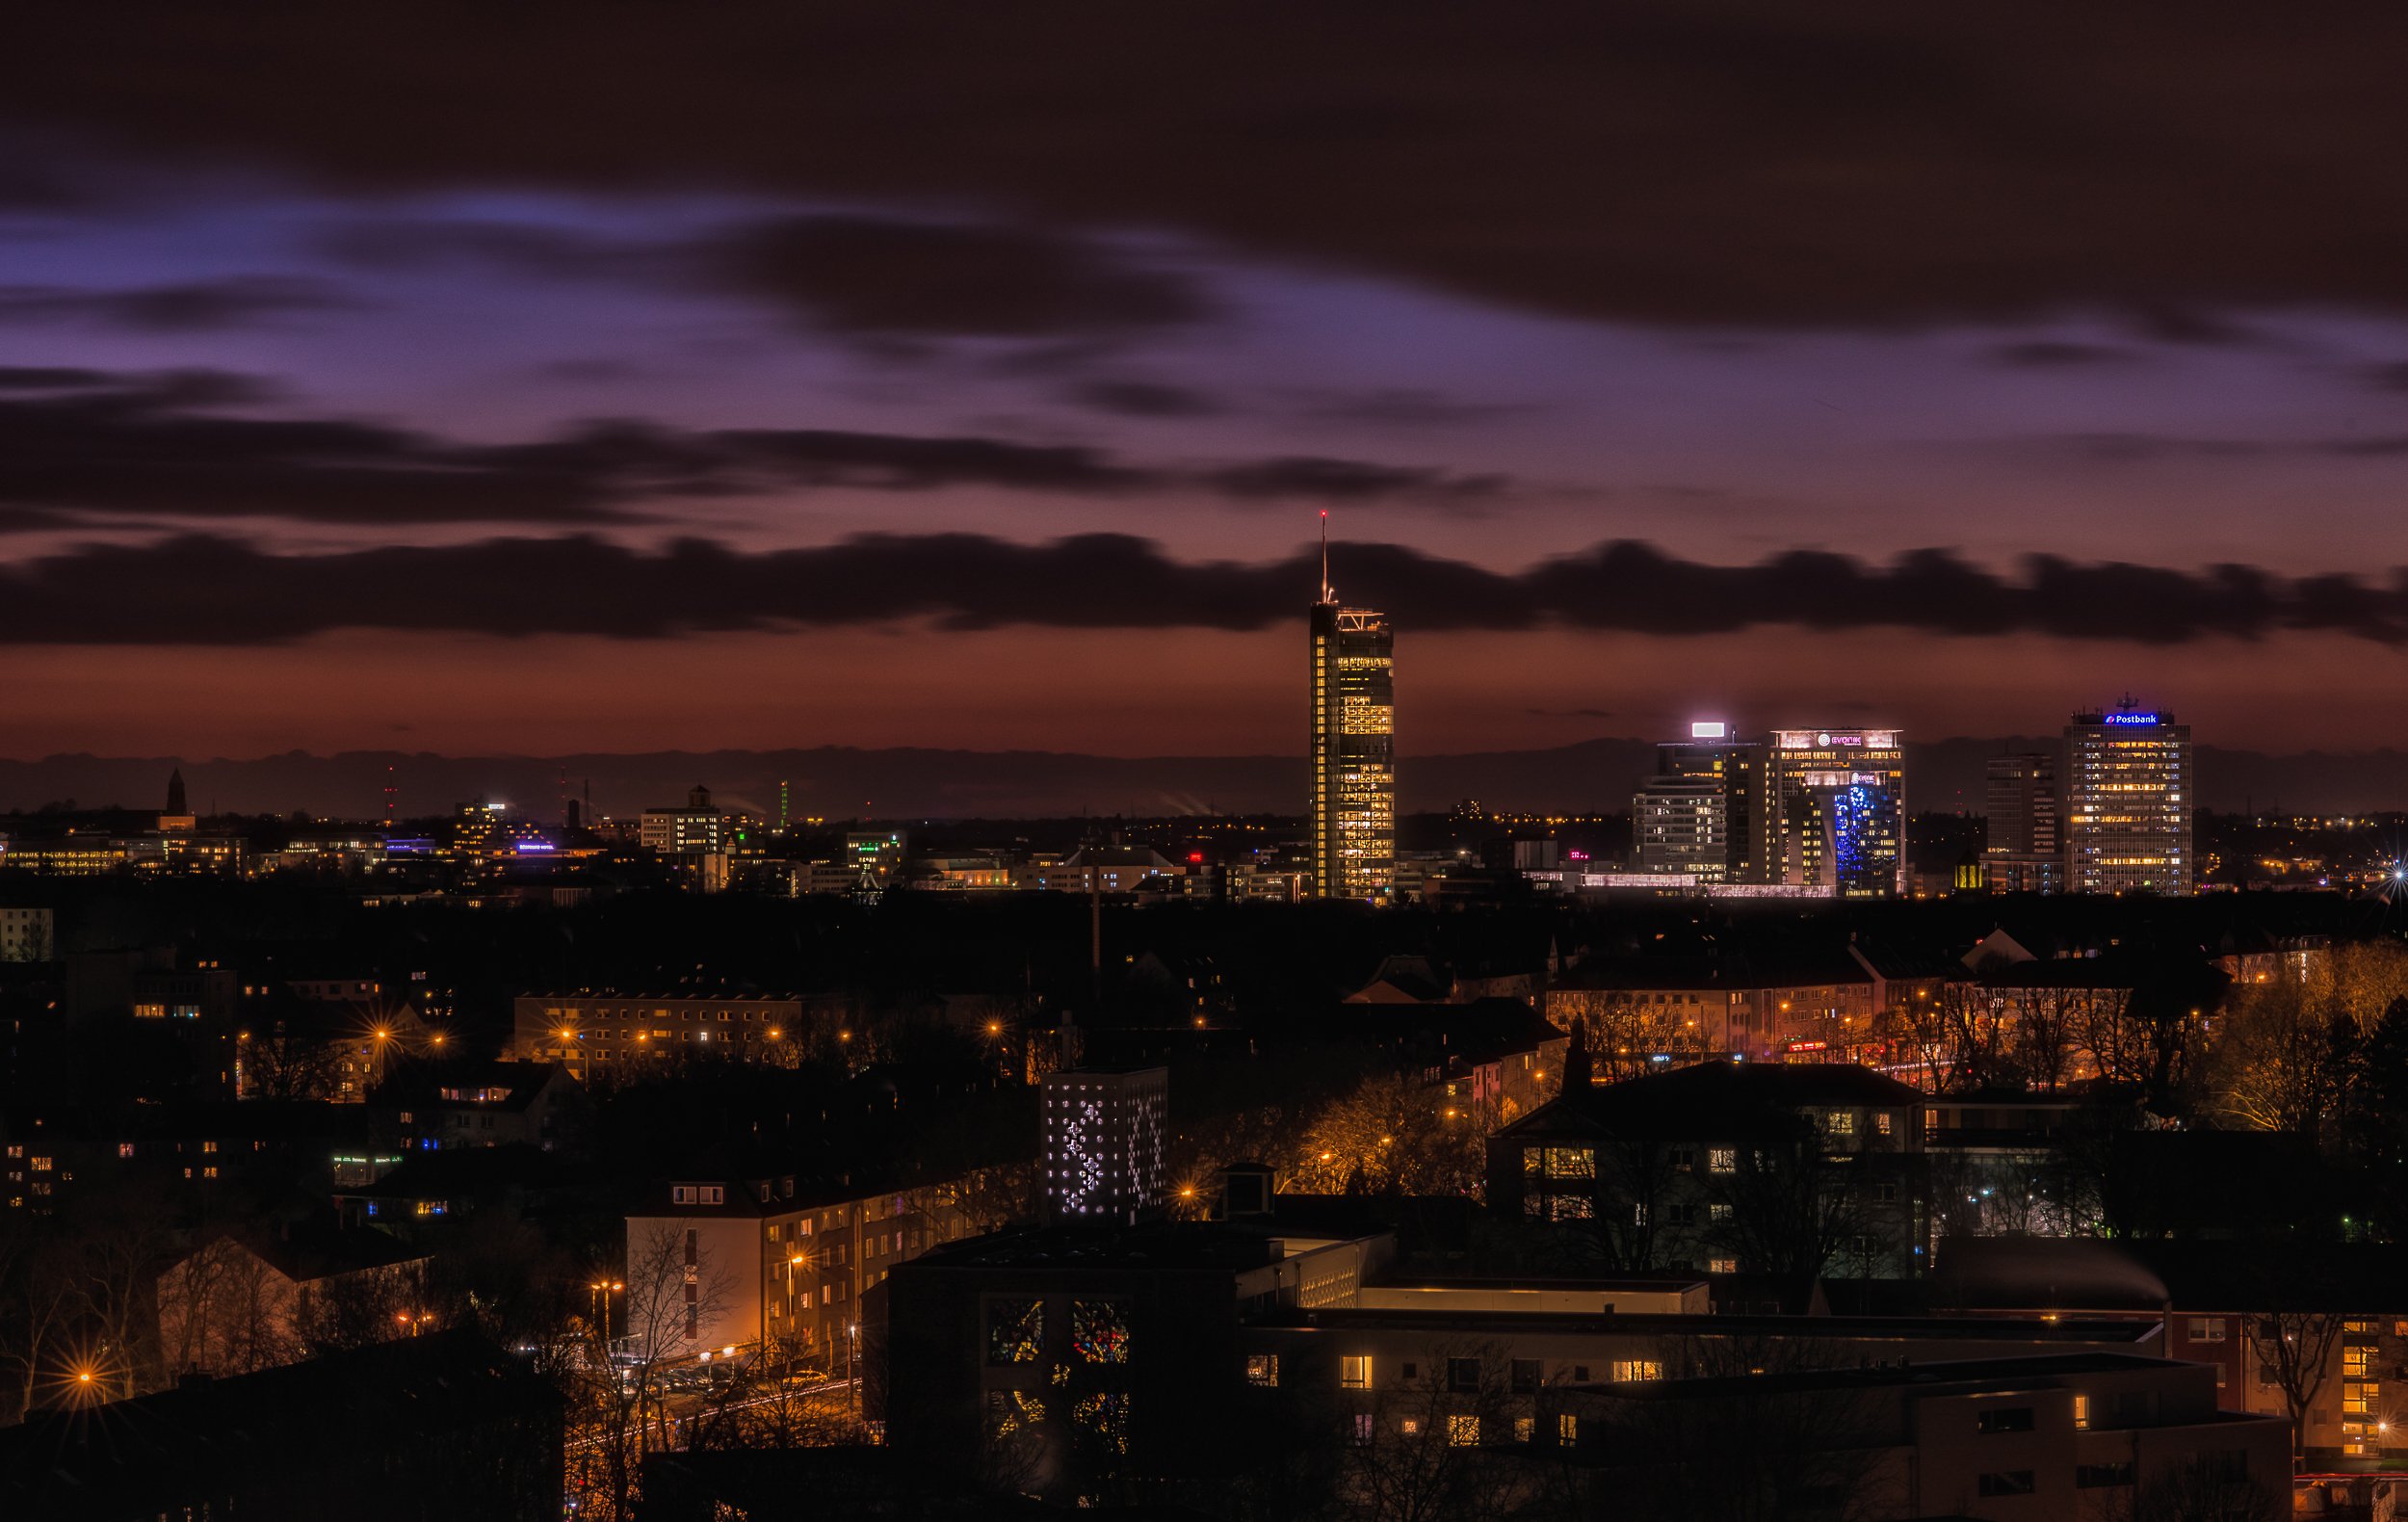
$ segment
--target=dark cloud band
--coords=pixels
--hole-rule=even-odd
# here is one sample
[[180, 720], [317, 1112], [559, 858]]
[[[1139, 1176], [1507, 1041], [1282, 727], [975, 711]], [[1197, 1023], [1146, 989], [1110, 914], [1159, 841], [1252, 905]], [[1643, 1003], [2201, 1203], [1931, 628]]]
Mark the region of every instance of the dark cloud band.
[[1287, 458], [1199, 468], [1129, 464], [1094, 448], [976, 436], [934, 436], [812, 429], [686, 431], [641, 421], [596, 421], [535, 442], [471, 446], [375, 423], [233, 410], [275, 398], [251, 379], [207, 371], [133, 377], [68, 367], [0, 368], [0, 508], [51, 515], [65, 511], [168, 519], [283, 518], [329, 524], [515, 523], [589, 526], [644, 520], [658, 500], [827, 486], [913, 492], [968, 486], [1074, 495], [1128, 495], [1190, 489], [1236, 500], [1419, 500], [1446, 504], [1498, 496], [1509, 487], [1505, 478], [1345, 459]]
[[[0, 643], [237, 644], [280, 642], [344, 627], [649, 639], [698, 631], [823, 627], [927, 619], [960, 631], [1000, 627], [1263, 629], [1296, 620], [1319, 572], [1305, 554], [1269, 564], [1176, 562], [1143, 538], [1094, 534], [1032, 545], [968, 534], [860, 536], [828, 545], [753, 553], [689, 539], [653, 554], [586, 537], [282, 556], [224, 538], [194, 537], [141, 546], [91, 546], [0, 569]], [[2238, 564], [2195, 571], [2033, 557], [2008, 576], [1936, 550], [1913, 552], [1886, 565], [1805, 550], [1737, 567], [1684, 561], [1645, 543], [1614, 541], [1509, 574], [1382, 543], [1344, 547], [1347, 596], [1389, 609], [1411, 633], [1559, 627], [1692, 637], [1769, 624], [1835, 631], [1886, 627], [1968, 636], [2029, 634], [2162, 644], [2217, 637], [2256, 639], [2294, 630], [2330, 631], [2395, 646], [2408, 642], [2408, 578], [2378, 586], [2347, 575], [2291, 578]]]

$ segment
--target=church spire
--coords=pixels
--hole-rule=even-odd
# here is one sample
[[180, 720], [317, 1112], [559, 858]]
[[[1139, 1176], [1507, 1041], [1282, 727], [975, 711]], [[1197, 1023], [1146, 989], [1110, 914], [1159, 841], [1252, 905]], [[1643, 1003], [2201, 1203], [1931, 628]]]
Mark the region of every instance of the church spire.
[[187, 814], [185, 785], [178, 768], [172, 769], [169, 781], [165, 813], [171, 816], [183, 816]]

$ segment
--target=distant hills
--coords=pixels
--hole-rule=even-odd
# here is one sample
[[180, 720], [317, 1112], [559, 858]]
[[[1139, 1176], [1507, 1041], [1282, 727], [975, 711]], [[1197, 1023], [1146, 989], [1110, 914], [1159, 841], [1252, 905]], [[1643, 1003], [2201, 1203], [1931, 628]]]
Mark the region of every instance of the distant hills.
[[[773, 815], [781, 780], [787, 781], [795, 816], [991, 818], [1116, 814], [1301, 812], [1305, 774], [1301, 756], [1106, 757], [1074, 753], [824, 747], [809, 749], [466, 757], [370, 750], [319, 756], [298, 751], [251, 759], [58, 755], [37, 760], [0, 760], [0, 811], [30, 810], [53, 803], [159, 807], [170, 767], [181, 765], [194, 809], [377, 817], [389, 765], [403, 816], [435, 815], [475, 798], [511, 801], [537, 818], [555, 814], [563, 769], [580, 797], [589, 782], [594, 807], [613, 815], [682, 800], [692, 785], [708, 785], [719, 802]], [[1399, 771], [1406, 812], [1442, 810], [1468, 797], [1501, 809], [1553, 812], [1623, 812], [1634, 782], [1653, 768], [1653, 742], [1603, 738], [1555, 748], [1402, 757]], [[2274, 807], [2325, 814], [2408, 808], [2408, 752], [2270, 754], [2202, 747], [2199, 757], [2201, 801], [2213, 810]], [[2012, 748], [2055, 748], [2056, 740], [1956, 738], [1907, 746], [1911, 808], [1981, 811], [1985, 758]]]

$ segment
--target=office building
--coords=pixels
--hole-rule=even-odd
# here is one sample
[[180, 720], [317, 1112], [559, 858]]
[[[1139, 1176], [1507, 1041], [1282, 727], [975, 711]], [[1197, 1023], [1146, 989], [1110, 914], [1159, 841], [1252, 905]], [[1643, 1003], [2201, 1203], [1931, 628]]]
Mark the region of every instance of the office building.
[[1992, 757], [1986, 767], [1986, 841], [1982, 861], [1983, 886], [1990, 892], [2062, 892], [2064, 856], [2056, 757], [2045, 752], [2022, 752]]
[[1392, 892], [1395, 867], [1395, 810], [1393, 636], [1385, 614], [1340, 605], [1328, 582], [1325, 540], [1322, 594], [1312, 611], [1310, 628], [1310, 816], [1315, 891], [1319, 897], [1383, 900]]
[[1746, 880], [1753, 864], [1758, 784], [1763, 749], [1760, 742], [1734, 738], [1727, 722], [1693, 722], [1688, 739], [1660, 745], [1656, 774], [1642, 782], [1634, 799], [1633, 870], [1641, 874], [1688, 875], [1700, 884]]
[[641, 820], [640, 844], [657, 854], [680, 856], [703, 856], [721, 853], [726, 849], [727, 822], [723, 812], [711, 804], [709, 789], [698, 785], [690, 791], [687, 806], [643, 810]]
[[2068, 760], [2065, 800], [2066, 888], [2074, 893], [2189, 895], [2195, 890], [2196, 867], [2192, 847], [2192, 747], [2189, 729], [2168, 713], [2137, 710], [2127, 703], [2115, 710], [2076, 713], [2066, 730]]
[[1167, 1106], [1167, 1072], [1162, 1067], [1072, 1069], [1046, 1075], [1042, 1098], [1044, 1219], [1051, 1224], [1126, 1225], [1160, 1210], [1166, 1202], [1165, 1145]]
[[1749, 880], [1817, 889], [1844, 898], [1898, 897], [1905, 888], [1904, 767], [1898, 730], [1775, 730], [1767, 741], [1756, 787]]

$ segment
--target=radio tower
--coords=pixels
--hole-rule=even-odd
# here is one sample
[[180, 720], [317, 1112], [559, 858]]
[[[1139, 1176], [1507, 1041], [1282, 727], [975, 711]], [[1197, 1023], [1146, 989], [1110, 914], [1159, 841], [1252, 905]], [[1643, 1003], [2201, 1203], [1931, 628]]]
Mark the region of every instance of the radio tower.
[[389, 831], [395, 824], [397, 791], [394, 765], [388, 764], [386, 771], [386, 777], [382, 791], [384, 827]]

